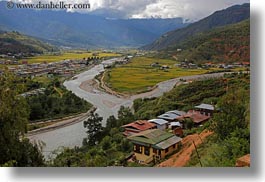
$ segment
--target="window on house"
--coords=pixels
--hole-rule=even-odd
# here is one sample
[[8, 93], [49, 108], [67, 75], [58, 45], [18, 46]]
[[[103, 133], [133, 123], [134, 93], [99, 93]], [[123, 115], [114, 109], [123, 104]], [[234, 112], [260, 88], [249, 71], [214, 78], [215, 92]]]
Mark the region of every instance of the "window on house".
[[144, 147], [144, 151], [145, 155], [149, 156], [150, 154], [150, 148], [148, 147]]
[[134, 145], [134, 152], [138, 153], [142, 153], [141, 146], [139, 145]]
[[165, 149], [165, 153], [168, 153], [168, 149], [169, 148]]
[[176, 148], [176, 144], [174, 144], [173, 147], [174, 150]]
[[156, 154], [157, 154], [157, 149], [154, 149], [153, 147], [153, 153]]

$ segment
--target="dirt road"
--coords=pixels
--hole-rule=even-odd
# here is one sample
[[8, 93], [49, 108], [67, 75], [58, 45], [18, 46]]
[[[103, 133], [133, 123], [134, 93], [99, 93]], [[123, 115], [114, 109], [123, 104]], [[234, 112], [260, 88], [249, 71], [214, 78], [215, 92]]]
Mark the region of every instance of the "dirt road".
[[206, 130], [203, 131], [203, 132], [199, 134], [195, 134], [187, 136], [188, 137], [183, 138], [182, 143], [182, 149], [177, 153], [173, 155], [167, 160], [156, 166], [159, 167], [182, 167], [186, 165], [190, 159], [190, 157], [192, 153], [195, 149], [193, 142], [194, 142], [196, 146], [199, 146], [202, 142], [203, 144], [204, 139], [214, 133]]

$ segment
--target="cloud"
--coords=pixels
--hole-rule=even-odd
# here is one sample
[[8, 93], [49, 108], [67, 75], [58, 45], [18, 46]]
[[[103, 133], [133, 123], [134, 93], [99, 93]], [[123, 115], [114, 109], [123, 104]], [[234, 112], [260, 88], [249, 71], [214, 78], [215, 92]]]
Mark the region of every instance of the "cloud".
[[183, 17], [184, 19], [188, 19], [193, 21], [201, 19], [205, 17], [218, 10], [223, 9], [236, 4], [242, 4], [250, 1], [248, 0], [239, 0], [235, 1], [231, 0], [215, 0], [217, 1], [209, 0], [159, 0], [161, 1], [147, 5], [145, 10], [136, 14], [132, 14], [132, 18], [142, 18], [159, 17], [164, 18]]
[[[188, 20], [195, 21], [207, 16], [215, 11], [226, 8], [233, 5], [238, 4], [249, 2], [249, 0], [68, 0], [64, 2], [71, 3], [91, 3], [91, 8], [88, 12], [94, 12], [104, 14], [106, 11], [106, 16], [111, 17], [112, 16], [116, 18], [119, 16], [119, 18], [168, 18], [181, 17]], [[12, 0], [15, 2], [23, 2], [30, 3], [32, 2], [37, 3], [41, 0]], [[46, 2], [50, 2], [51, 0], [42, 0], [42, 3]], [[59, 2], [64, 0], [52, 0], [54, 2]]]

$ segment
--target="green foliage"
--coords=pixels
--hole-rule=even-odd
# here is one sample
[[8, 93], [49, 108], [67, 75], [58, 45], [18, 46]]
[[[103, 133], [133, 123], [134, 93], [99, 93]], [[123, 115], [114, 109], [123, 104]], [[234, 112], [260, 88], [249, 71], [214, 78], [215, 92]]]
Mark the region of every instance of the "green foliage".
[[195, 81], [186, 85], [181, 85], [174, 88], [170, 91], [163, 94], [163, 96], [157, 98], [143, 99], [139, 99], [135, 100], [133, 106], [135, 113], [136, 118], [147, 119], [153, 118], [170, 110], [175, 110], [175, 109], [187, 111], [193, 108], [193, 106], [197, 105], [205, 101], [210, 104], [214, 104], [217, 103], [217, 98], [224, 95], [226, 93], [227, 85], [229, 89], [239, 88], [242, 87], [247, 89], [249, 86], [249, 79], [247, 74], [243, 74], [241, 75], [230, 75], [229, 78], [208, 79], [208, 80]]
[[245, 90], [241, 88], [241, 89], [231, 91], [227, 94], [219, 101], [218, 106], [221, 110], [221, 112], [215, 115], [212, 120], [213, 125], [213, 129], [220, 139], [222, 140], [230, 136], [232, 132], [236, 130], [236, 129], [245, 128], [249, 125], [246, 121], [247, 108], [249, 107], [249, 90]]
[[[208, 31], [212, 30], [218, 27], [222, 27], [240, 22], [249, 18], [250, 16], [250, 4], [242, 4], [244, 5], [230, 7], [224, 10], [218, 11], [207, 17], [197, 22], [193, 23], [188, 26], [184, 28], [174, 30], [163, 35], [158, 39], [151, 44], [143, 47], [143, 49], [152, 50], [162, 50], [167, 49], [171, 47], [174, 47], [182, 42], [186, 41], [188, 38], [192, 37], [196, 37], [196, 36]], [[211, 52], [209, 52], [208, 56], [211, 56]], [[162, 56], [166, 55], [167, 54], [162, 54]]]
[[191, 130], [189, 129], [193, 128], [194, 124], [192, 120], [190, 118], [186, 118], [184, 121], [184, 124], [185, 128]]
[[26, 132], [28, 119], [29, 115], [29, 108], [24, 98], [17, 94], [22, 91], [16, 83], [18, 82], [18, 79], [7, 73], [4, 73], [0, 78], [0, 166], [40, 166], [44, 165], [43, 157], [40, 152], [37, 146], [30, 143], [28, 139], [24, 139], [24, 133]]
[[[130, 108], [122, 107], [119, 112], [119, 116], [117, 119], [113, 116], [108, 118], [106, 127], [104, 127], [102, 133], [102, 130], [94, 130], [93, 134], [97, 134], [97, 142], [93, 141], [90, 145], [85, 145], [80, 148], [70, 149], [66, 149], [50, 162], [49, 166], [73, 166], [92, 167], [115, 166], [127, 166], [126, 158], [131, 154], [132, 149], [132, 145], [122, 134], [120, 130], [120, 126], [127, 122], [130, 122], [133, 116], [129, 109]], [[102, 128], [99, 124], [100, 118], [96, 114], [92, 114], [86, 124], [97, 122], [93, 126], [97, 126], [98, 128]], [[89, 141], [88, 137], [85, 141]], [[88, 132], [89, 136], [92, 133]]]
[[[198, 150], [201, 157], [201, 161], [204, 167], [214, 167], [235, 166], [236, 160], [237, 159], [242, 156], [250, 153], [250, 147], [249, 108], [250, 103], [249, 101], [250, 97], [249, 90], [249, 79], [242, 75], [241, 79], [234, 79], [230, 80], [230, 83], [233, 83], [233, 87], [222, 97], [219, 100], [217, 104], [220, 109], [220, 112], [215, 114], [213, 118], [211, 119], [209, 128], [211, 128], [215, 133], [214, 135], [209, 137], [203, 144], [198, 147]], [[188, 166], [198, 166], [199, 162], [197, 156], [194, 151]], [[240, 86], [244, 78], [246, 78], [244, 86]]]
[[130, 123], [135, 120], [134, 114], [132, 113], [130, 108], [128, 107], [121, 106], [120, 110], [118, 112], [118, 125], [117, 125], [118, 127], [126, 124]]
[[74, 114], [88, 111], [91, 107], [91, 104], [86, 101], [85, 100], [78, 97], [74, 94], [71, 92], [60, 86], [60, 84], [59, 80], [55, 79], [46, 89], [44, 94], [40, 94], [26, 98], [27, 102], [30, 107], [30, 121], [35, 122], [33, 121], [40, 120], [46, 120], [51, 119], [58, 118]]
[[146, 99], [139, 99], [134, 101], [134, 107], [137, 118], [145, 119], [149, 119], [157, 116], [167, 111], [176, 109], [181, 110], [187, 110], [191, 109], [195, 105], [200, 104], [203, 100], [207, 98], [218, 97], [225, 93], [225, 83], [223, 79], [208, 79], [210, 80], [196, 81], [187, 85], [181, 85], [173, 89], [169, 92], [158, 98]]
[[210, 62], [208, 61], [217, 62], [224, 62], [229, 63], [246, 61], [250, 61], [250, 21], [246, 20], [237, 24], [230, 25], [225, 27], [215, 29], [209, 32], [203, 33], [198, 35], [191, 38], [179, 45], [184, 51], [182, 51], [178, 58], [181, 60], [188, 59], [189, 61], [193, 61], [197, 63]]
[[35, 38], [20, 34], [21, 33], [15, 32], [0, 32], [0, 54], [14, 53], [22, 53], [26, 54], [33, 53], [37, 53], [50, 52], [56, 50], [58, 49], [46, 43], [40, 41]]
[[93, 111], [91, 111], [87, 120], [85, 121], [84, 122], [84, 126], [87, 130], [86, 132], [88, 135], [88, 137], [83, 140], [83, 145], [92, 146], [96, 145], [100, 140], [102, 136], [101, 136], [103, 128], [102, 127], [102, 123], [101, 125], [103, 118], [101, 117], [99, 117], [99, 115]]

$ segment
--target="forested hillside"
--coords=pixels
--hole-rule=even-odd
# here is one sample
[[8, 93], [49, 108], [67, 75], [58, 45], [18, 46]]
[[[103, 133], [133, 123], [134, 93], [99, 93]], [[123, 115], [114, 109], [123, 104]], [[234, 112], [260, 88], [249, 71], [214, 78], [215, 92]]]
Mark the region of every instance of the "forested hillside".
[[242, 5], [238, 5], [230, 7], [224, 10], [218, 11], [207, 17], [197, 22], [193, 23], [188, 26], [184, 28], [169, 32], [163, 35], [158, 39], [151, 44], [142, 47], [142, 49], [147, 50], [161, 50], [166, 49], [180, 43], [188, 38], [189, 38], [196, 35], [197, 34], [208, 31], [215, 28], [227, 25], [232, 24], [248, 19], [250, 16], [250, 4], [244, 4]]
[[[177, 45], [173, 48], [170, 48], [161, 53], [167, 55], [173, 55], [177, 57], [181, 61], [188, 60], [197, 63], [204, 63], [208, 62], [219, 63], [249, 62], [250, 62], [250, 23], [249, 19], [242, 22], [220, 28], [217, 28], [209, 32], [199, 34], [193, 37], [182, 43]], [[178, 53], [177, 49], [182, 49], [182, 51]]]

